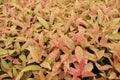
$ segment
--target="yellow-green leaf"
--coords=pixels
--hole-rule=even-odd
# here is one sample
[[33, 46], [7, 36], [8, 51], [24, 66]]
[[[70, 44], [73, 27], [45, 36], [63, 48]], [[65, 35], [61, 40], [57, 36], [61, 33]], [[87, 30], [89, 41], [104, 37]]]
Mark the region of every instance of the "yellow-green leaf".
[[3, 59], [1, 59], [1, 64], [4, 68], [8, 70], [10, 67], [7, 62]]
[[38, 80], [35, 78], [29, 78], [26, 80]]
[[45, 61], [42, 63], [41, 62], [41, 67], [48, 68], [50, 70], [51, 70], [51, 66], [50, 66], [49, 62]]
[[103, 20], [103, 13], [99, 8], [97, 12], [98, 12], [98, 23], [101, 24]]
[[18, 75], [17, 74], [16, 80], [20, 80], [24, 73], [24, 72], [31, 71], [41, 70], [41, 67], [37, 65], [32, 65], [28, 66], [24, 68], [23, 69]]
[[42, 24], [45, 28], [45, 29], [49, 29], [49, 25], [47, 21], [40, 17], [37, 17], [37, 18], [41, 25]]
[[33, 70], [41, 70], [41, 67], [37, 65], [31, 65], [26, 67], [20, 72], [25, 72]]

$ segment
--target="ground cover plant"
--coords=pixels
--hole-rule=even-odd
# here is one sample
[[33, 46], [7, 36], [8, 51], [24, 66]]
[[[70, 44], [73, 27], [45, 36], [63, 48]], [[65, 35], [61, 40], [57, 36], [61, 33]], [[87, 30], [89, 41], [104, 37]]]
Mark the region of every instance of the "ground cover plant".
[[120, 0], [0, 0], [0, 80], [120, 80]]

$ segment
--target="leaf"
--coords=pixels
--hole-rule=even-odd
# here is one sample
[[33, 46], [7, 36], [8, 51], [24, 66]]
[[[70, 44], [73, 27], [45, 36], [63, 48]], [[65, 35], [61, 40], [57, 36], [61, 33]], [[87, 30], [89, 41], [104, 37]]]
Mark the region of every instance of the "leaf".
[[75, 9], [79, 9], [80, 8], [80, 4], [78, 0], [76, 0], [75, 3]]
[[110, 26], [113, 27], [118, 24], [116, 23], [119, 23], [120, 19], [120, 18], [115, 18], [110, 21]]
[[104, 18], [103, 13], [100, 9], [97, 10], [98, 14], [98, 19], [97, 20], [99, 24], [101, 24], [103, 20], [103, 16]]
[[16, 77], [18, 74], [18, 72], [16, 68], [14, 66], [13, 71], [13, 75]]
[[83, 57], [83, 51], [81, 47], [79, 46], [78, 45], [75, 49], [75, 55], [77, 59], [78, 62], [80, 63]]
[[101, 50], [97, 52], [96, 55], [98, 59], [98, 60], [102, 58], [104, 55], [104, 50]]
[[39, 75], [40, 80], [46, 80], [46, 78], [43, 73], [43, 71], [41, 71], [40, 70]]
[[51, 70], [51, 66], [50, 66], [49, 62], [45, 61], [44, 62], [40, 64], [40, 66], [48, 69]]
[[16, 40], [14, 41], [19, 42], [24, 42], [28, 40], [24, 37], [19, 37], [21, 36], [15, 38]]
[[68, 71], [69, 74], [74, 75], [78, 70], [74, 68], [70, 67], [70, 69]]
[[5, 42], [6, 47], [7, 46], [11, 44], [13, 42], [14, 38], [12, 38], [8, 37]]
[[46, 21], [42, 18], [41, 17], [37, 17], [37, 18], [41, 24], [46, 28], [44, 29], [49, 29], [49, 24], [46, 22], [48, 21]]
[[22, 53], [19, 57], [22, 62], [22, 65], [25, 66], [27, 61], [26, 56], [23, 54]]
[[96, 62], [96, 56], [93, 54], [88, 53], [90, 52], [85, 51], [84, 56], [85, 58], [94, 62], [95, 60]]
[[100, 41], [100, 45], [104, 45], [106, 41], [105, 33], [103, 33]]
[[0, 57], [4, 55], [7, 55], [7, 50], [0, 48]]
[[4, 68], [8, 70], [10, 67], [7, 62], [3, 59], [1, 59], [1, 64]]
[[100, 68], [101, 71], [108, 70], [110, 68], [112, 68], [112, 66], [105, 64], [107, 65], [105, 65], [101, 67]]
[[32, 76], [32, 73], [34, 76], [33, 71], [27, 71], [29, 72], [25, 72], [23, 76], [22, 75], [21, 80], [26, 80], [31, 77], [29, 76]]
[[38, 13], [38, 11], [40, 11], [41, 4], [37, 4], [34, 10], [34, 13]]
[[86, 63], [85, 62], [85, 58], [82, 58], [81, 62], [79, 63], [80, 73], [81, 74], [85, 68]]
[[24, 68], [23, 69], [21, 72], [25, 72], [29, 71], [33, 70], [31, 71], [36, 70], [41, 70], [41, 67], [37, 65], [31, 65], [29, 66], [28, 66]]
[[87, 63], [85, 67], [84, 72], [91, 72], [93, 68], [94, 68], [92, 63], [90, 62], [88, 63]]
[[7, 74], [4, 74], [0, 75], [0, 80], [4, 80], [2, 79], [10, 76]]
[[28, 46], [28, 48], [27, 48], [30, 52], [30, 54], [32, 57], [34, 61], [38, 62], [39, 60], [39, 56], [38, 55], [40, 52], [40, 48], [36, 46]]
[[74, 41], [73, 43], [72, 39], [70, 39], [66, 34], [64, 37], [64, 41], [67, 47], [72, 50], [75, 48]]
[[82, 73], [82, 78], [90, 77], [95, 76], [95, 74], [91, 72], [87, 72], [83, 74]]
[[21, 72], [17, 75], [16, 80], [20, 80], [24, 73], [25, 72]]
[[50, 60], [54, 58], [60, 53], [59, 49], [55, 49], [57, 50], [54, 50], [50, 53], [48, 57], [49, 59]]
[[113, 79], [116, 79], [117, 76], [115, 72], [112, 71], [110, 74], [111, 75], [107, 78], [111, 80]]
[[35, 78], [29, 78], [26, 80], [38, 80]]
[[68, 60], [69, 54], [68, 53], [65, 54], [60, 56], [61, 60], [61, 62], [64, 62], [67, 58]]
[[24, 68], [23, 69], [18, 75], [17, 74], [16, 80], [20, 80], [24, 73], [25, 72], [29, 71], [33, 70], [31, 71], [35, 70], [33, 71], [40, 70], [41, 70], [41, 67], [37, 65], [31, 65], [29, 66], [28, 66]]
[[13, 61], [13, 65], [14, 64], [18, 65], [21, 64], [18, 59], [14, 59]]
[[116, 63], [118, 64], [114, 65], [115, 69], [120, 73], [120, 63]]

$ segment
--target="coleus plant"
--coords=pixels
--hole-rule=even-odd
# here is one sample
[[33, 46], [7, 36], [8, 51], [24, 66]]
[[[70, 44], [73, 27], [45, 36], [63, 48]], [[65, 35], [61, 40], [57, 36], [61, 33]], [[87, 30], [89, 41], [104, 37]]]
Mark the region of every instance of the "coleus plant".
[[120, 79], [120, 21], [120, 0], [0, 0], [0, 80], [108, 80], [106, 79], [113, 80]]

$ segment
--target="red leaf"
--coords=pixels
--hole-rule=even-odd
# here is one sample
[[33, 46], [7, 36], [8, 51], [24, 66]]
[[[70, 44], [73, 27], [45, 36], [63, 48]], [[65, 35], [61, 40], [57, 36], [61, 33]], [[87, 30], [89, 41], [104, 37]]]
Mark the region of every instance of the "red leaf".
[[79, 69], [80, 67], [80, 73], [82, 73], [84, 69], [86, 64], [85, 63], [85, 58], [82, 58], [82, 59], [79, 65], [80, 65]]
[[114, 58], [113, 65], [116, 65], [118, 62], [118, 58], [115, 54]]
[[82, 73], [82, 78], [91, 77], [91, 76], [95, 76], [95, 74], [91, 72], [87, 72], [83, 74]]
[[78, 71], [75, 73], [74, 72], [73, 79], [74, 80], [79, 76], [82, 74]]

